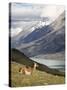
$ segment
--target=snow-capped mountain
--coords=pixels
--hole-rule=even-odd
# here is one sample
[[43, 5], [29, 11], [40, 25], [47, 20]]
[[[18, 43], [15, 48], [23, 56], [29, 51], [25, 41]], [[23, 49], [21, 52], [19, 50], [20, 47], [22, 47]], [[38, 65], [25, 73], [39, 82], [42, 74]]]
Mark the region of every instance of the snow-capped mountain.
[[11, 40], [12, 44], [11, 42], [12, 46], [13, 47], [17, 47], [19, 42], [19, 45], [21, 41], [21, 44], [24, 40], [24, 38], [25, 38], [31, 33], [36, 30], [36, 29], [41, 28], [45, 25], [45, 22], [43, 21], [31, 21], [31, 23], [29, 23], [26, 27], [22, 28], [17, 28], [13, 29], [12, 27], [11, 32], [11, 37], [12, 39]]
[[[21, 37], [18, 39], [16, 40], [18, 41], [14, 40], [16, 41], [12, 40], [14, 41], [13, 45], [15, 45], [15, 49], [16, 48], [23, 52], [28, 56], [32, 56], [30, 57], [35, 56], [42, 54], [40, 55], [44, 54], [62, 52], [63, 52], [65, 48], [65, 21], [64, 23], [65, 18], [64, 11], [58, 18], [49, 25], [45, 26], [45, 22], [44, 24], [41, 22], [38, 23], [34, 26], [32, 26], [32, 32], [31, 32], [26, 36], [23, 38], [21, 34]], [[19, 44], [16, 44], [17, 43]]]
[[19, 33], [23, 32], [23, 35], [26, 31], [28, 35], [29, 31], [30, 32], [34, 31], [36, 28], [40, 28], [44, 26], [45, 24], [45, 22], [43, 21], [34, 21], [34, 23], [32, 22], [31, 26], [30, 24], [26, 26], [28, 27], [22, 27], [24, 28], [20, 27], [16, 28], [11, 28], [11, 36], [12, 38], [18, 36], [19, 35], [20, 37]]

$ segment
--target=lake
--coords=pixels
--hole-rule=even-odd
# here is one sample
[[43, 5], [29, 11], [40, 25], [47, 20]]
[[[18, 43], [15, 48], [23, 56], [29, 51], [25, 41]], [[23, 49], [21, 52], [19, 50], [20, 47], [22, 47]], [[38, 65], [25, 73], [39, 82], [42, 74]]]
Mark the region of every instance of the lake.
[[48, 66], [48, 67], [54, 69], [52, 68], [57, 69], [62, 72], [65, 72], [65, 60], [51, 60], [47, 59], [35, 58], [32, 57], [31, 59], [37, 62]]

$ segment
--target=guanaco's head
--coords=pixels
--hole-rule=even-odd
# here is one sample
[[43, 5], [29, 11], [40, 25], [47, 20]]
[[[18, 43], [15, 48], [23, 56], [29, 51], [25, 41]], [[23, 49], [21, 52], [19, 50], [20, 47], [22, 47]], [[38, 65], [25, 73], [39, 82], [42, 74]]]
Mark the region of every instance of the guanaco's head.
[[37, 68], [38, 66], [38, 65], [35, 61], [34, 63], [34, 68]]

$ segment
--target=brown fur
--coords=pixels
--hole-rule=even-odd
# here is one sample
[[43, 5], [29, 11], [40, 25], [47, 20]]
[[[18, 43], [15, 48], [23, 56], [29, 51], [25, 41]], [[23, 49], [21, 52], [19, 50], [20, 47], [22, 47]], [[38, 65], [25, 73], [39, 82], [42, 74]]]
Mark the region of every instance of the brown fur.
[[19, 72], [27, 75], [31, 75], [34, 70], [35, 70], [38, 65], [37, 65], [35, 62], [33, 66], [34, 67], [26, 66], [19, 68]]

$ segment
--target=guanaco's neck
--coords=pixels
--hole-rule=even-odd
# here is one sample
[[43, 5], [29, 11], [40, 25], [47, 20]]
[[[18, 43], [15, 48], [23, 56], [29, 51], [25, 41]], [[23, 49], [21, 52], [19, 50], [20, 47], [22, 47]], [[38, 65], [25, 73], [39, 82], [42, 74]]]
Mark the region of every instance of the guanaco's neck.
[[35, 62], [33, 68], [35, 70], [37, 66], [37, 64]]

